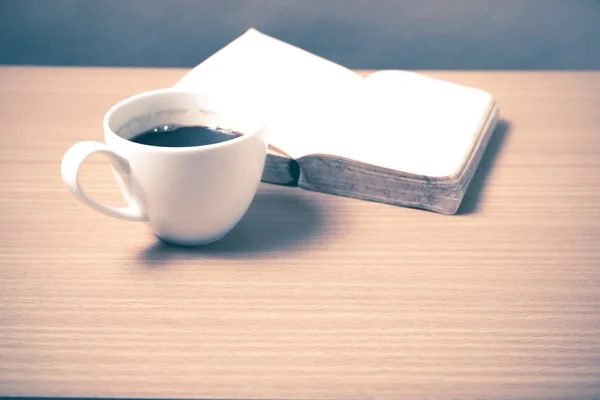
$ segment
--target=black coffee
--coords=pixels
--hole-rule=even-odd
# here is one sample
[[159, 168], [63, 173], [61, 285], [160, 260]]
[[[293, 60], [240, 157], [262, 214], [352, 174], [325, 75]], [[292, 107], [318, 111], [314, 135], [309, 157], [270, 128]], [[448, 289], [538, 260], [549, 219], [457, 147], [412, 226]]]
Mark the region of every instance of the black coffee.
[[234, 139], [242, 134], [228, 129], [215, 128], [211, 128], [204, 126], [187, 126], [181, 127], [164, 125], [138, 134], [129, 140], [138, 143], [151, 146], [170, 147], [187, 147], [208, 145], [223, 142]]

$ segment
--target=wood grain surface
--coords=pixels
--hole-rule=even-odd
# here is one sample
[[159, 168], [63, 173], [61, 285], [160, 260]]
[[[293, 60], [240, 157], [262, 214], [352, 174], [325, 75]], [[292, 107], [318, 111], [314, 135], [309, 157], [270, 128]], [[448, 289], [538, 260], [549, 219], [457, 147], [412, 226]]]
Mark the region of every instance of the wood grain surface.
[[[80, 140], [102, 140], [101, 119], [109, 107], [122, 98], [146, 90], [174, 85], [185, 70], [1, 67], [0, 78], [0, 396], [140, 397], [250, 399], [357, 399], [448, 398], [600, 399], [600, 72], [424, 72], [428, 75], [487, 89], [498, 99], [504, 123], [497, 129], [458, 215], [452, 216], [263, 184], [248, 214], [230, 235], [217, 244], [191, 250], [161, 245], [142, 224], [107, 218], [79, 203], [64, 187], [59, 176], [61, 157], [70, 145]], [[83, 172], [84, 185], [101, 201], [123, 204], [104, 158], [91, 157]]]

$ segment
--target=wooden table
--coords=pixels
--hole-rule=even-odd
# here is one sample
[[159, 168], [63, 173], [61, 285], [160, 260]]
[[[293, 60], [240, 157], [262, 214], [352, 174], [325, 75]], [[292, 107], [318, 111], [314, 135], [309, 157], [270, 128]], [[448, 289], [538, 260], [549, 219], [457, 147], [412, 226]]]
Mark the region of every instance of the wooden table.
[[[186, 250], [159, 244], [143, 224], [107, 218], [85, 207], [69, 194], [58, 176], [61, 156], [72, 143], [82, 140], [102, 140], [101, 120], [106, 110], [118, 100], [141, 91], [174, 85], [185, 70], [1, 67], [0, 82], [0, 396], [142, 397], [255, 399], [544, 398], [600, 398], [600, 72], [429, 72], [425, 74], [487, 89], [498, 98], [504, 122], [496, 132], [458, 216], [448, 216], [264, 184], [245, 219], [224, 241], [204, 248]], [[102, 201], [123, 204], [105, 159], [93, 157], [84, 168], [84, 185]]]

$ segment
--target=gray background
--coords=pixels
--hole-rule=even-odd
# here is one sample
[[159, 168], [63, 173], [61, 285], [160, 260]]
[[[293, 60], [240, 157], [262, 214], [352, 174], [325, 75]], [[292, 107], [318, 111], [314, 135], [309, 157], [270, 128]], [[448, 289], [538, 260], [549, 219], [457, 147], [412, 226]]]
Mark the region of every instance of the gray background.
[[428, 1], [378, 0], [147, 0], [0, 0], [0, 64], [192, 67], [251, 27], [257, 29], [351, 68], [377, 69], [388, 68], [421, 69], [540, 69], [563, 70], [600, 69], [600, 0], [432, 0]]

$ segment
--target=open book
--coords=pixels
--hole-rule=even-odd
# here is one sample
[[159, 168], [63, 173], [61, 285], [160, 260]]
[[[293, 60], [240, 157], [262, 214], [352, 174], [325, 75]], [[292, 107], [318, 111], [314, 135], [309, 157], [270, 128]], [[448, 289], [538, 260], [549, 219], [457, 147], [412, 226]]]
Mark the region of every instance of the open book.
[[365, 78], [351, 70], [253, 29], [250, 29], [181, 77], [174, 87], [197, 90], [216, 96], [223, 96], [267, 109], [269, 150], [262, 180], [271, 183], [299, 186], [306, 189], [355, 198], [429, 210], [445, 214], [453, 214], [457, 211], [497, 121], [498, 111], [496, 103], [490, 94], [481, 90], [431, 78], [412, 72], [397, 70], [377, 71]]

